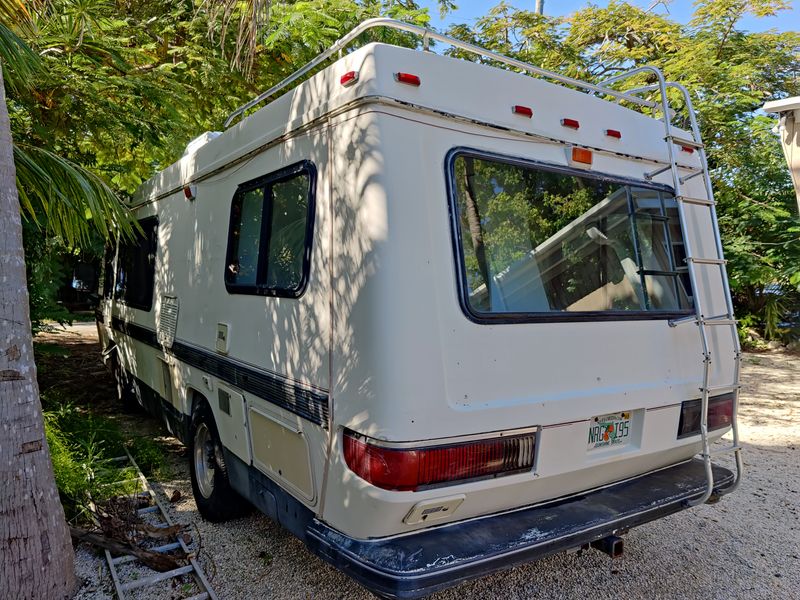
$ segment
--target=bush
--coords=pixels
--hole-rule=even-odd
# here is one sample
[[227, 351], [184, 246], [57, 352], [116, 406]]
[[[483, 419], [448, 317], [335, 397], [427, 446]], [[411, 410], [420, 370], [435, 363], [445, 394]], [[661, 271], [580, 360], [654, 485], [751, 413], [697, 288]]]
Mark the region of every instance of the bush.
[[110, 418], [94, 415], [67, 402], [57, 403], [50, 393], [44, 403], [52, 408], [44, 412], [46, 438], [50, 449], [55, 478], [67, 519], [71, 521], [84, 521], [88, 519], [89, 501], [99, 502], [113, 496], [133, 493], [140, 490], [139, 482], [119, 483], [136, 477], [136, 470], [126, 462], [112, 460], [124, 455], [127, 446], [145, 474], [157, 473], [164, 465], [163, 451], [155, 441], [144, 438], [126, 439], [119, 425]]

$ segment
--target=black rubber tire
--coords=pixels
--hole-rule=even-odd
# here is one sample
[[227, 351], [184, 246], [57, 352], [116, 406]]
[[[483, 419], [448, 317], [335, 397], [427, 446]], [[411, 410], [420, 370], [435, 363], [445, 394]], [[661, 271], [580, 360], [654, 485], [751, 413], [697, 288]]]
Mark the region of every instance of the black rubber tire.
[[[192, 490], [199, 511], [204, 518], [212, 522], [222, 522], [242, 516], [249, 511], [250, 505], [231, 487], [228, 476], [227, 468], [217, 428], [210, 408], [205, 400], [195, 402], [190, 424], [189, 437], [189, 456]], [[211, 448], [207, 448], [209, 462], [213, 464], [213, 489], [208, 497], [204, 496], [199, 487], [195, 462], [195, 439], [197, 431], [201, 424], [205, 425], [211, 436]]]
[[111, 368], [116, 384], [118, 398], [122, 406], [124, 412], [131, 413], [141, 412], [142, 406], [138, 398], [137, 391], [132, 376], [127, 373], [121, 366], [117, 357], [113, 356], [111, 360]]

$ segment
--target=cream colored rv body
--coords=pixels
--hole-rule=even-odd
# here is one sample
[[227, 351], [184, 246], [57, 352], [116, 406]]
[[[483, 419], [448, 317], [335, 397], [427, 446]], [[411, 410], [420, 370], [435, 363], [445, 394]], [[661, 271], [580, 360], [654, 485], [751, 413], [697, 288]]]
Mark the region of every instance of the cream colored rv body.
[[[130, 306], [118, 293], [120, 274], [108, 277], [99, 324], [103, 343], [136, 397], [192, 447], [193, 417], [201, 403], [211, 412], [233, 489], [306, 541], [310, 548], [381, 595], [413, 597], [498, 568], [564, 548], [600, 540], [636, 524], [675, 511], [702, 494], [707, 481], [700, 466], [690, 485], [680, 481], [662, 513], [613, 508], [547, 547], [534, 524], [553, 518], [535, 515], [522, 532], [504, 523], [498, 549], [449, 562], [461, 527], [485, 527], [516, 510], [521, 515], [559, 499], [590, 498], [613, 485], [639, 485], [643, 477], [701, 464], [701, 432], [678, 437], [682, 407], [707, 389], [735, 388], [737, 348], [725, 328], [710, 328], [711, 380], [703, 382], [703, 351], [696, 324], [673, 326], [693, 314], [616, 314], [606, 318], [584, 318], [577, 303], [572, 312], [544, 313], [533, 319], [483, 321], [465, 307], [454, 203], [453, 162], [464, 156], [606, 178], [667, 191], [673, 184], [669, 170], [648, 176], [673, 160], [664, 141], [664, 122], [586, 93], [515, 73], [429, 53], [372, 43], [347, 55], [216, 137], [208, 135], [177, 162], [144, 184], [134, 199], [138, 219], [157, 218], [151, 310]], [[226, 287], [233, 200], [241, 185], [299, 165], [313, 173], [307, 276], [297, 297], [241, 293]], [[347, 435], [375, 448], [399, 452], [522, 436], [532, 434], [534, 458], [521, 469], [403, 489], [374, 484], [344, 459]], [[687, 204], [682, 235], [697, 255], [713, 255], [716, 223], [705, 205]], [[726, 290], [714, 267], [697, 268], [693, 299], [701, 298], [709, 316], [726, 313]], [[632, 432], [625, 444], [586, 448], [593, 422], [604, 415], [622, 415]], [[530, 262], [494, 277], [492, 287], [528, 281]], [[702, 168], [698, 154], [674, 147], [680, 173], [689, 174]], [[560, 230], [531, 253], [546, 256], [571, 232]], [[687, 180], [683, 195], [707, 199], [701, 176]], [[426, 563], [397, 557], [408, 548], [420, 548]], [[574, 161], [573, 148], [591, 151], [591, 164]], [[566, 229], [587, 228], [592, 215], [572, 221]], [[403, 82], [397, 73], [414, 74], [419, 84]], [[516, 105], [531, 107], [532, 117], [512, 110]], [[711, 442], [729, 429], [721, 427], [707, 435]], [[579, 128], [562, 125], [563, 118], [579, 121]], [[358, 73], [354, 82], [341, 83], [347, 73]]]

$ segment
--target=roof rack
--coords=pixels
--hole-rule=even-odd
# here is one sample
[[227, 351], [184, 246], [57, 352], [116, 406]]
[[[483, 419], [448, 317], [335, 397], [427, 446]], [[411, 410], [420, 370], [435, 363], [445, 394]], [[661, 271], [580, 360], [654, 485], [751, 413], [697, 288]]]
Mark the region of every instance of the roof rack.
[[[622, 78], [644, 71], [656, 74], [663, 94], [662, 98], [666, 99], [666, 83], [660, 70], [654, 67], [641, 67], [605, 81], [600, 84], [593, 84], [553, 72], [454, 38], [444, 35], [423, 27], [389, 18], [372, 18], [363, 22], [301, 68], [274, 86], [232, 112], [225, 121], [224, 127], [228, 128], [235, 119], [299, 79], [344, 48], [359, 36], [369, 30], [382, 27], [419, 35], [422, 39], [423, 49], [428, 52], [430, 40], [435, 40], [460, 49], [560, 83], [573, 86], [587, 91], [605, 95], [646, 107], [668, 110], [666, 103], [649, 101], [628, 92], [622, 92], [611, 89], [605, 86]], [[640, 88], [639, 92], [646, 91]]]

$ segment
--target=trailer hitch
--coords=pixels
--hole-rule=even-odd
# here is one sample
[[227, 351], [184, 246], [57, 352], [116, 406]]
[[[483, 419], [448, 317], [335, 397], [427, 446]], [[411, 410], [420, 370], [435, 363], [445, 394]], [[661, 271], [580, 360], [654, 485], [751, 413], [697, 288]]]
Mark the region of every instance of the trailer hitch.
[[609, 555], [612, 559], [620, 557], [623, 553], [624, 549], [624, 540], [620, 537], [615, 535], [611, 535], [591, 543], [591, 547], [601, 551]]

